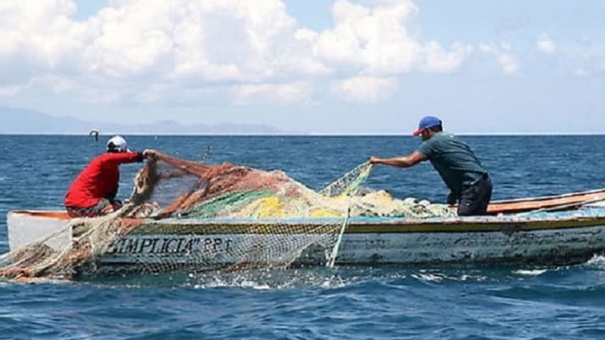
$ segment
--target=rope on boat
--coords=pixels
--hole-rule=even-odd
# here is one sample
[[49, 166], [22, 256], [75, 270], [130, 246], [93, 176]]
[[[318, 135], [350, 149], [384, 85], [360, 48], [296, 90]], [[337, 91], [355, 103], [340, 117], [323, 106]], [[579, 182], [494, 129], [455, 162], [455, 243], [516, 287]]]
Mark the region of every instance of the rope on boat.
[[343, 235], [350, 218], [350, 206], [347, 210], [347, 215], [340, 229], [340, 230], [336, 243], [335, 243], [329, 259], [326, 265], [326, 266], [330, 268], [334, 267], [334, 265], [338, 252], [342, 239]]
[[[341, 178], [334, 182], [336, 184], [324, 188], [320, 193], [327, 195], [332, 195], [336, 194], [334, 189], [339, 186], [341, 187], [348, 188], [348, 190], [339, 190], [339, 194], [344, 194], [348, 197], [349, 204], [347, 204], [347, 211], [346, 216], [341, 226], [338, 236], [326, 265], [326, 266], [330, 268], [334, 267], [335, 262], [343, 236], [350, 219], [351, 213], [351, 196], [355, 194], [361, 186], [368, 178], [371, 172], [373, 165], [367, 161], [358, 166]], [[346, 182], [346, 186], [342, 184]]]

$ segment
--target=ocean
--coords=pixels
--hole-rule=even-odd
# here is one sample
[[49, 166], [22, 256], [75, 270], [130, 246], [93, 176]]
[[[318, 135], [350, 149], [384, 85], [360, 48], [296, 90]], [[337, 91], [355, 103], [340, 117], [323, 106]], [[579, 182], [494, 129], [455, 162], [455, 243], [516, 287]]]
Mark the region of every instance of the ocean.
[[[291, 269], [261, 274], [217, 276], [188, 273], [173, 273], [135, 277], [110, 277], [71, 283], [0, 283], [0, 338], [9, 339], [334, 339], [605, 339], [605, 256], [596, 253], [592, 260], [573, 266], [491, 266], [348, 267]], [[384, 157], [408, 154], [418, 146], [419, 139], [405, 136], [126, 136], [133, 150], [151, 148], [178, 157], [215, 164], [225, 161], [266, 170], [280, 169], [296, 180], [314, 189], [320, 189], [374, 155]], [[490, 173], [494, 186], [495, 200], [566, 193], [605, 187], [605, 136], [462, 136], [472, 147]], [[64, 193], [72, 180], [91, 158], [104, 150], [105, 135], [97, 142], [90, 136], [52, 136], [0, 135], [0, 252], [7, 252], [6, 212], [20, 209], [61, 209]], [[397, 169], [383, 166], [375, 168], [367, 184], [372, 189], [385, 189], [398, 198], [412, 197], [438, 203], [446, 202], [447, 189], [431, 166], [424, 163], [410, 169]], [[124, 198], [131, 192], [133, 177], [141, 164], [123, 165], [119, 197]]]

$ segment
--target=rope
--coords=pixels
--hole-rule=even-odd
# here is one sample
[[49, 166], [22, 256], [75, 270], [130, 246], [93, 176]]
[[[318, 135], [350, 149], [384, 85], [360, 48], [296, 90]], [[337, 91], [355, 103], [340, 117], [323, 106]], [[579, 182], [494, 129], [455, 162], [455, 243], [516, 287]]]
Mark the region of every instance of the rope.
[[350, 208], [348, 208], [347, 211], [347, 215], [341, 226], [339, 234], [336, 242], [331, 253], [330, 259], [328, 261], [326, 266], [330, 268], [334, 267], [334, 265], [338, 252], [341, 243], [346, 227], [348, 224], [350, 217]]
[[346, 194], [349, 202], [347, 205], [347, 214], [341, 226], [336, 243], [335, 243], [329, 259], [327, 263], [327, 267], [332, 268], [335, 263], [343, 236], [350, 219], [351, 213], [351, 196], [355, 194], [370, 175], [373, 165], [368, 162], [364, 162], [319, 192], [322, 194], [330, 196], [335, 196], [334, 187], [342, 190], [335, 195]]

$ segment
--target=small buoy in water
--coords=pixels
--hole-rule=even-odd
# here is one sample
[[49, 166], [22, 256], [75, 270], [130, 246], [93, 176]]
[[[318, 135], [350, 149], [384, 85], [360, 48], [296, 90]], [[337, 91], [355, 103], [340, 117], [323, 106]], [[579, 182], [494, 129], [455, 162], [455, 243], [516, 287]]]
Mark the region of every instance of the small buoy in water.
[[99, 131], [96, 129], [92, 129], [89, 133], [90, 136], [94, 136], [96, 142], [100, 141], [99, 140]]

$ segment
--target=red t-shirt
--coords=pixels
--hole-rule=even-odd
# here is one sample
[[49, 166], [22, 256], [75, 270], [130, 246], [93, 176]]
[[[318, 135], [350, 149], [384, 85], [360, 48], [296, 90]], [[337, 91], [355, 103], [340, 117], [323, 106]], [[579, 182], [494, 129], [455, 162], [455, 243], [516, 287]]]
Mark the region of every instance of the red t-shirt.
[[116, 193], [118, 188], [120, 175], [119, 168], [120, 164], [138, 162], [143, 160], [142, 154], [134, 152], [127, 152], [125, 153], [106, 153], [98, 156], [92, 160], [89, 164], [77, 177], [71, 185], [65, 196], [65, 206], [84, 208], [92, 207], [97, 204], [103, 198], [108, 198]]

